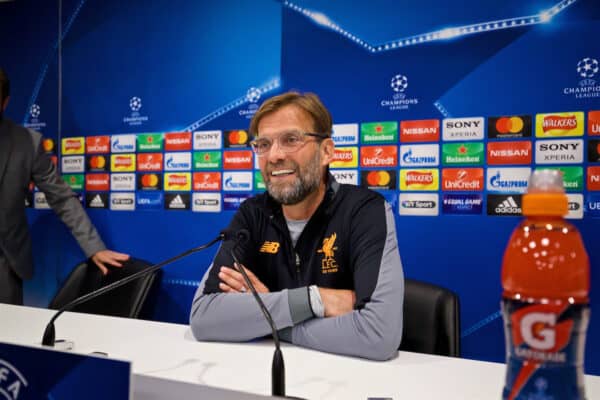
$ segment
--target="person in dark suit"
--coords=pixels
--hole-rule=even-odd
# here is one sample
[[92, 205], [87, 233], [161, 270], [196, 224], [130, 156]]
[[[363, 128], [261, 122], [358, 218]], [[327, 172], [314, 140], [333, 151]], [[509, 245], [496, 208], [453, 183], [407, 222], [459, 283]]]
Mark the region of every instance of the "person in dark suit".
[[25, 210], [25, 200], [31, 180], [44, 193], [50, 206], [70, 230], [86, 256], [91, 258], [103, 274], [109, 273], [106, 264], [118, 267], [122, 266], [121, 262], [128, 259], [129, 255], [108, 250], [87, 215], [76, 195], [60, 176], [55, 165], [42, 149], [42, 134], [18, 125], [3, 116], [9, 101], [10, 91], [10, 82], [5, 72], [0, 67], [0, 303], [23, 304], [23, 280], [32, 278], [33, 266], [31, 242]]

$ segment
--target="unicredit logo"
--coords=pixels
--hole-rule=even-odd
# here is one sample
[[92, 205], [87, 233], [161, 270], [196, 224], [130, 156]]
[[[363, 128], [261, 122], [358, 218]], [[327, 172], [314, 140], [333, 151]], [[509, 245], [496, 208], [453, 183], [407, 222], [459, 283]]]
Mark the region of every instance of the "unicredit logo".
[[573, 129], [577, 127], [577, 121], [576, 116], [566, 116], [565, 117], [559, 116], [545, 116], [543, 122], [542, 127], [544, 132], [555, 129]]

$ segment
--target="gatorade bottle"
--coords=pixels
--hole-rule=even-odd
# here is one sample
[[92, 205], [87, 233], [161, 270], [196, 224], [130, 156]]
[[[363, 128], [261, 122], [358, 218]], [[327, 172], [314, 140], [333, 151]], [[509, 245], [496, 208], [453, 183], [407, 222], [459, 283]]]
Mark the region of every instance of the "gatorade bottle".
[[575, 227], [562, 218], [568, 213], [568, 201], [564, 191], [562, 176], [557, 170], [537, 170], [531, 175], [527, 193], [523, 195], [522, 210], [526, 219], [518, 225], [512, 234], [504, 254], [502, 273], [503, 296], [502, 311], [504, 320], [507, 361], [507, 373], [502, 399], [513, 400], [547, 399], [558, 400], [585, 400], [583, 373], [585, 338], [589, 317], [589, 260], [580, 235]]

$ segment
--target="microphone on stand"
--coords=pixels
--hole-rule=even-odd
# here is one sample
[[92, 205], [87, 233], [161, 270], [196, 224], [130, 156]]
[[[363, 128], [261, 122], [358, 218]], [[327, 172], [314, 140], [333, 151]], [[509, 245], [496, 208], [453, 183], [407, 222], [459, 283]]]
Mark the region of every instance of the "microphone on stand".
[[117, 281], [77, 298], [63, 306], [56, 312], [47, 325], [42, 340], [42, 345], [54, 347], [55, 341], [55, 328], [54, 323], [59, 316], [64, 312], [70, 310], [74, 307], [115, 289], [146, 275], [154, 272], [160, 269], [164, 266], [192, 254], [210, 247], [218, 242], [233, 239], [237, 240], [238, 232], [226, 229], [219, 233], [217, 237], [207, 243], [191, 249], [162, 262], [151, 266], [143, 270]]

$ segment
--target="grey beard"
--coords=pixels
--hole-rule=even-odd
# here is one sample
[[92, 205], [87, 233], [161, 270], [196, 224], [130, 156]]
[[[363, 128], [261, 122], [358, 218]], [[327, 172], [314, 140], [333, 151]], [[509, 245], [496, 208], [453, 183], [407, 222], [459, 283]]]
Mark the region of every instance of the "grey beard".
[[320, 156], [318, 152], [315, 157], [307, 164], [304, 170], [299, 170], [297, 178], [291, 186], [279, 189], [265, 178], [266, 183], [266, 187], [269, 193], [275, 200], [283, 205], [294, 205], [299, 203], [309, 195], [317, 190], [321, 181], [320, 160]]

